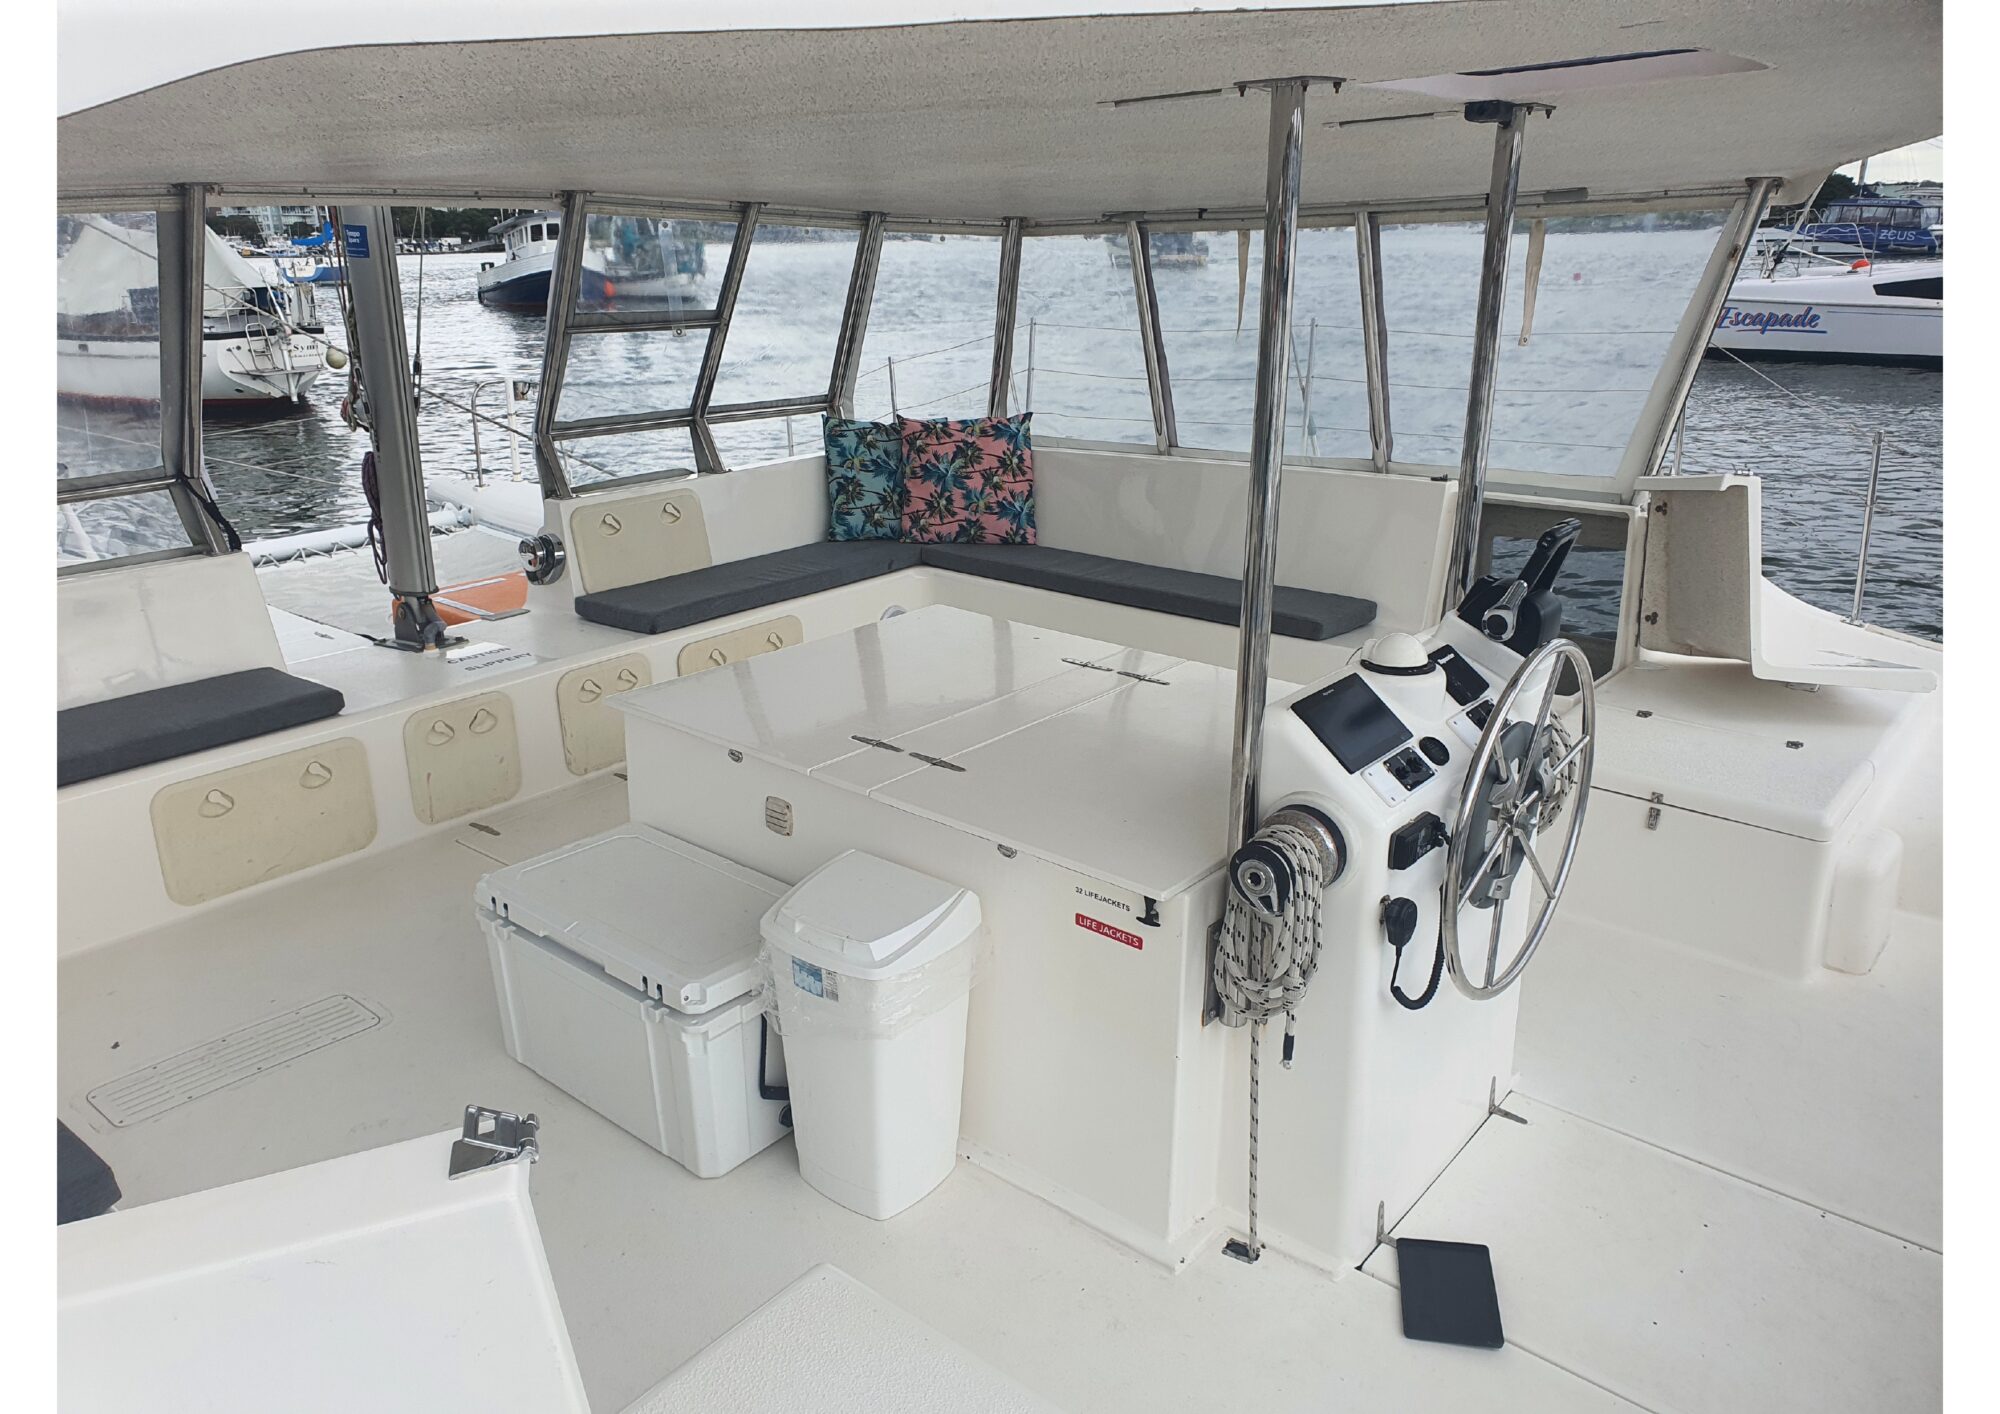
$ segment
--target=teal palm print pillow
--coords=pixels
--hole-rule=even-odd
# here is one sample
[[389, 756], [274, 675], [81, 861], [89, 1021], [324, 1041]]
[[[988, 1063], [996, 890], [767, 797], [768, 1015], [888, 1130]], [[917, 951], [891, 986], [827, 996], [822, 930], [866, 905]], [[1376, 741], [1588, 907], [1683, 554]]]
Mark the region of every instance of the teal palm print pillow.
[[822, 414], [830, 501], [829, 540], [901, 539], [904, 496], [903, 443], [897, 426], [844, 419]]

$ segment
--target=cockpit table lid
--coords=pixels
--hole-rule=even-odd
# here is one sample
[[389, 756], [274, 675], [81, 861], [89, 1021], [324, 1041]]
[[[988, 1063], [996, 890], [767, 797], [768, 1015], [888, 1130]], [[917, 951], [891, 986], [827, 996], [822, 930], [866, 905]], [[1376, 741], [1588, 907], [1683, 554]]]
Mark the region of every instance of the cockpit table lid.
[[779, 882], [654, 828], [626, 825], [488, 875], [477, 886], [480, 906], [598, 965], [617, 980], [686, 1013], [700, 1014], [737, 999], [756, 989], [760, 919], [786, 889]]

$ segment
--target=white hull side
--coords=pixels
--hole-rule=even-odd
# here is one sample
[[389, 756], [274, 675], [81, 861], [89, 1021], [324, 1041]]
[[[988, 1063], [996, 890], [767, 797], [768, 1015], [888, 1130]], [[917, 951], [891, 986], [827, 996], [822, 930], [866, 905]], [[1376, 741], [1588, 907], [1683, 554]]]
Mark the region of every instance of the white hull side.
[[1711, 341], [1713, 347], [1747, 356], [1788, 357], [1842, 361], [1935, 362], [1942, 360], [1942, 307], [1937, 305], [1883, 301], [1866, 305], [1821, 302], [1807, 299], [1745, 299], [1732, 296], [1724, 305]]
[[[296, 334], [287, 341], [271, 341], [272, 350], [289, 352], [289, 370], [282, 361], [258, 354], [251, 339], [211, 339], [203, 342], [202, 399], [205, 405], [258, 405], [298, 401], [325, 368], [318, 341]], [[94, 402], [144, 404], [158, 403], [160, 395], [159, 344], [136, 340], [79, 340], [58, 338], [58, 396]]]

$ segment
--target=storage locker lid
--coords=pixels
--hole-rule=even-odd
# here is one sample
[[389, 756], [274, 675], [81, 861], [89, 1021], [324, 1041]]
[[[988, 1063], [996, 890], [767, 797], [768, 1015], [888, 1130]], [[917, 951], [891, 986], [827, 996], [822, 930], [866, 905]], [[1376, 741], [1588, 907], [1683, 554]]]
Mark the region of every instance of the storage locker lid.
[[621, 827], [489, 874], [478, 884], [478, 903], [512, 923], [599, 965], [615, 979], [684, 1013], [699, 1014], [736, 1000], [757, 988], [761, 916], [786, 892], [781, 883], [651, 827], [634, 824]]

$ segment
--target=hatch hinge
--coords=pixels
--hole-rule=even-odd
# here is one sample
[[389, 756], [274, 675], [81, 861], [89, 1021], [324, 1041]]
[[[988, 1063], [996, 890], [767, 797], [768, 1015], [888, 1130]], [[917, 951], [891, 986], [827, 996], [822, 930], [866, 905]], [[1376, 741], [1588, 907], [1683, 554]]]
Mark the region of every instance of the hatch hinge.
[[531, 1163], [539, 1158], [538, 1132], [539, 1122], [535, 1114], [521, 1115], [476, 1105], [469, 1105], [465, 1108], [462, 1135], [451, 1147], [447, 1177], [453, 1179], [525, 1158]]

